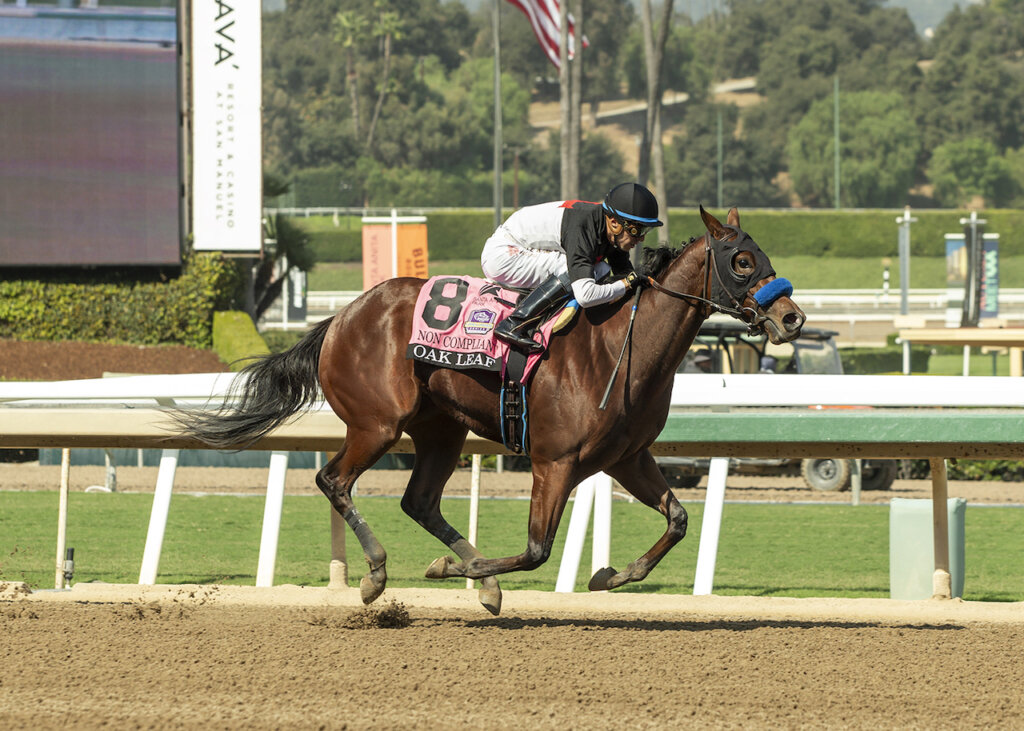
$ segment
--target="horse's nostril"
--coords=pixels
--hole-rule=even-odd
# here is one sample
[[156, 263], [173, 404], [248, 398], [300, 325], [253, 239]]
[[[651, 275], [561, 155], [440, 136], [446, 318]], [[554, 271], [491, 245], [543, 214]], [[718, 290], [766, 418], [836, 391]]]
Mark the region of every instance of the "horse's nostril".
[[788, 332], [792, 332], [801, 328], [806, 318], [802, 314], [793, 312], [795, 313], [787, 313], [783, 318], [783, 322], [785, 327]]

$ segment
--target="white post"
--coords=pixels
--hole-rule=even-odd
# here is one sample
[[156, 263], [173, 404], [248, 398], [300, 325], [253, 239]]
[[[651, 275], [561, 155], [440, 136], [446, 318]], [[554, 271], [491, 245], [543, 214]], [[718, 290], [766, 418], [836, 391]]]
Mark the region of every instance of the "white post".
[[863, 464], [861, 459], [854, 459], [850, 461], [851, 463], [851, 505], [856, 506], [860, 505], [862, 485], [862, 468]]
[[116, 492], [117, 486], [117, 479], [116, 464], [112, 450], [108, 448], [104, 450], [105, 454], [105, 486], [108, 492]]
[[594, 478], [589, 478], [577, 485], [573, 509], [571, 515], [564, 549], [555, 588], [555, 592], [568, 593], [573, 593], [592, 505], [594, 501], [595, 483]]
[[[476, 545], [478, 532], [478, 515], [479, 509], [480, 487], [482, 457], [478, 454], [473, 454], [472, 461], [470, 503], [469, 523], [468, 530], [468, 540], [470, 544]], [[473, 579], [466, 578], [466, 589], [472, 589], [474, 584]]]
[[56, 559], [55, 588], [60, 589], [64, 588], [64, 564], [66, 540], [66, 532], [68, 505], [70, 461], [70, 449], [64, 448], [62, 452], [60, 487], [59, 496], [58, 529], [57, 536]]
[[724, 499], [729, 460], [725, 458], [713, 458], [710, 464], [708, 481], [695, 576], [693, 595], [707, 595], [712, 593]]
[[949, 552], [948, 517], [948, 487], [945, 459], [930, 459], [933, 488], [933, 549], [934, 561], [933, 584], [933, 599], [950, 599], [952, 595]]
[[286, 473], [288, 462], [288, 451], [273, 451], [271, 455], [266, 499], [256, 580], [256, 587], [272, 587], [273, 581], [281, 518]]
[[963, 376], [970, 376], [970, 358], [971, 346], [967, 345], [963, 345]]
[[162, 453], [147, 536], [138, 584], [151, 585], [155, 583], [160, 557], [175, 474], [180, 451], [176, 449], [164, 449]]
[[331, 541], [331, 558], [329, 570], [329, 589], [343, 589], [348, 587], [347, 556], [345, 522], [344, 518], [331, 506], [330, 511]]
[[591, 576], [601, 569], [610, 566], [610, 544], [612, 497], [612, 478], [602, 472], [592, 478], [595, 482], [593, 515], [592, 564]]

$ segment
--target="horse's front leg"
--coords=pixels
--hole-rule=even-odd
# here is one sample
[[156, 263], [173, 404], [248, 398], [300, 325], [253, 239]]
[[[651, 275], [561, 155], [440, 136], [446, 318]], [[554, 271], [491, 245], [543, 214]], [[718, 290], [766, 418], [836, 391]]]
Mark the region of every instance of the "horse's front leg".
[[444, 578], [462, 576], [473, 579], [479, 579], [509, 572], [533, 570], [541, 565], [549, 558], [559, 522], [573, 485], [573, 466], [549, 463], [541, 465], [534, 461], [534, 479], [530, 505], [527, 546], [524, 552], [515, 556], [493, 559], [478, 557], [458, 564], [442, 559], [435, 561], [431, 568], [436, 571], [436, 578]]
[[686, 535], [688, 518], [687, 513], [674, 496], [653, 457], [646, 448], [631, 457], [605, 470], [611, 476], [640, 501], [662, 513], [667, 518], [667, 530], [646, 554], [632, 562], [621, 573], [609, 567], [597, 571], [590, 580], [588, 587], [591, 591], [614, 589], [626, 583], [643, 580], [675, 544]]

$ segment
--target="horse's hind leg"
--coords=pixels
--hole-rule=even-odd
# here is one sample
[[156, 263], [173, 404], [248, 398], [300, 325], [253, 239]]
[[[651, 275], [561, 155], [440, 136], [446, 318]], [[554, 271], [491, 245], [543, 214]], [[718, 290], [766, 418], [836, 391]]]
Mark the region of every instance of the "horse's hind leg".
[[[482, 557], [482, 553], [445, 520], [440, 510], [441, 496], [447, 481], [455, 469], [468, 431], [446, 416], [406, 428], [416, 447], [416, 461], [401, 503], [403, 510], [416, 522], [450, 548], [463, 562]], [[482, 605], [494, 615], [498, 615], [501, 607], [502, 595], [497, 578], [487, 577], [482, 580], [478, 596]], [[446, 556], [432, 563], [425, 574], [429, 578], [445, 578], [443, 568], [453, 561]]]
[[334, 509], [345, 519], [359, 541], [369, 566], [369, 572], [361, 579], [360, 588], [362, 601], [367, 604], [373, 602], [384, 590], [386, 583], [386, 552], [354, 504], [351, 495], [351, 489], [359, 475], [374, 464], [388, 450], [395, 440], [386, 440], [380, 435], [374, 436], [361, 432], [349, 430], [344, 446], [316, 475], [316, 484], [330, 501]]

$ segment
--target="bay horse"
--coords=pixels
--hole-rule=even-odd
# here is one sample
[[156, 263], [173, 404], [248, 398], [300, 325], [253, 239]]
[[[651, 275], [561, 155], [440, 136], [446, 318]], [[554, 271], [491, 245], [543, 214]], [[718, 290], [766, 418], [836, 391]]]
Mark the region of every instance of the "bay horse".
[[[585, 478], [602, 470], [617, 480], [629, 493], [667, 518], [667, 529], [649, 551], [620, 571], [605, 567], [590, 579], [590, 590], [606, 590], [644, 579], [687, 531], [687, 514], [669, 488], [649, 450], [667, 420], [675, 372], [703, 322], [714, 310], [732, 314], [779, 344], [797, 338], [806, 317], [783, 286], [772, 298], [758, 297], [758, 291], [779, 283], [767, 257], [740, 227], [738, 210], [730, 209], [725, 226], [700, 207], [705, 233], [680, 249], [646, 249], [649, 294], [586, 309], [551, 342], [528, 387], [529, 431], [533, 480], [526, 549], [514, 557], [486, 558], [444, 519], [440, 509], [441, 495], [458, 462], [468, 431], [501, 443], [499, 412], [500, 374], [479, 370], [453, 370], [406, 358], [415, 303], [424, 279], [395, 278], [376, 285], [331, 318], [316, 325], [291, 350], [263, 357], [245, 367], [221, 410], [177, 412], [176, 418], [186, 433], [217, 449], [249, 445], [323, 397], [348, 428], [340, 449], [317, 474], [315, 483], [356, 534], [370, 568], [360, 583], [362, 602], [370, 604], [386, 589], [386, 552], [352, 501], [351, 490], [358, 477], [387, 452], [406, 432], [415, 444], [415, 463], [401, 502], [403, 511], [459, 557], [442, 556], [427, 567], [427, 578], [465, 577], [482, 580], [478, 599], [497, 616], [503, 597], [495, 575], [538, 567], [549, 558], [557, 528], [572, 489]], [[607, 385], [607, 407], [598, 406]]]

